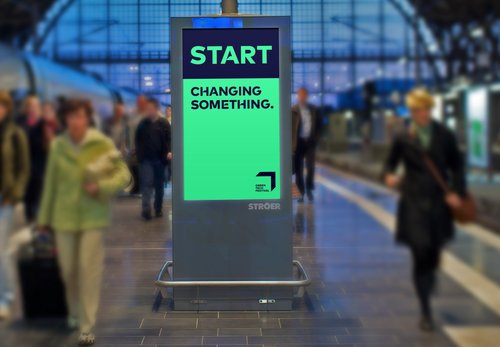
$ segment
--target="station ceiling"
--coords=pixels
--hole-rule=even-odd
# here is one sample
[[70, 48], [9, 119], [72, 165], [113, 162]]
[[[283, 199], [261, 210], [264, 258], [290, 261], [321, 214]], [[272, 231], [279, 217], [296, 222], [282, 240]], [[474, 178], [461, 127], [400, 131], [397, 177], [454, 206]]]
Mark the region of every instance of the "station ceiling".
[[483, 23], [491, 19], [498, 19], [500, 16], [500, 0], [435, 0], [431, 1], [427, 0], [409, 0], [413, 5], [418, 7], [420, 15], [431, 25], [446, 29], [456, 24], [464, 24], [474, 22], [478, 24]]
[[[472, 22], [483, 23], [488, 23], [488, 19], [496, 18], [500, 18], [500, 0], [494, 0], [407, 0], [415, 6], [418, 6], [420, 15], [431, 25], [435, 28], [440, 28], [447, 29], [455, 24], [463, 24]], [[0, 41], [21, 45], [29, 39], [34, 30], [34, 26], [39, 20], [43, 19], [46, 12], [56, 0], [0, 0]]]
[[13, 40], [18, 40], [19, 43], [24, 43], [29, 39], [34, 30], [36, 23], [43, 18], [46, 12], [55, 1], [53, 0], [0, 0], [0, 41], [9, 43], [13, 43]]

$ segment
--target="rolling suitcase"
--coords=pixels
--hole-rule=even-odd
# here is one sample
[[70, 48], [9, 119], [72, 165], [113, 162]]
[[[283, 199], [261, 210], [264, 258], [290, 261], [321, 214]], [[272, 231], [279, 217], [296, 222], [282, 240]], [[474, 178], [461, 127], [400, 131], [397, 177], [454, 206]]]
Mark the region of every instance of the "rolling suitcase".
[[67, 317], [67, 309], [65, 299], [64, 285], [61, 279], [56, 253], [53, 244], [51, 236], [45, 236], [41, 240], [39, 236], [35, 236], [34, 241], [23, 249], [18, 260], [18, 269], [21, 291], [23, 306], [23, 311], [25, 319], [47, 318], [63, 318]]

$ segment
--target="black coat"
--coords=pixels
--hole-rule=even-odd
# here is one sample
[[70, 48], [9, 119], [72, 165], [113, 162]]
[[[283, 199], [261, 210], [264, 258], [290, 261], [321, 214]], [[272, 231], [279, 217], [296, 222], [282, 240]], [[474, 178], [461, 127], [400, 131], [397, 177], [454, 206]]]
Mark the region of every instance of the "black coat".
[[41, 118], [34, 126], [28, 126], [25, 116], [20, 116], [17, 120], [18, 126], [23, 129], [27, 137], [29, 145], [30, 157], [31, 164], [30, 185], [34, 184], [37, 185], [37, 189], [41, 189], [42, 183], [48, 156], [48, 148], [45, 143], [44, 130], [44, 122]]
[[391, 147], [390, 152], [385, 164], [384, 174], [394, 172], [401, 161], [404, 165], [405, 173], [401, 187], [401, 197], [398, 204], [396, 237], [397, 241], [406, 244], [411, 247], [441, 247], [454, 236], [454, 226], [451, 211], [445, 201], [445, 194], [439, 186], [428, 169], [423, 159], [423, 154], [427, 153], [449, 185], [450, 189], [462, 196], [465, 196], [466, 186], [463, 159], [454, 136], [452, 132], [439, 123], [432, 122], [432, 138], [430, 147], [426, 152], [422, 147], [416, 136], [412, 136], [408, 133], [401, 135], [395, 139]]
[[[308, 104], [307, 107], [309, 108], [312, 119], [311, 120], [312, 124], [310, 137], [307, 141], [311, 142], [315, 147], [319, 141], [321, 135], [322, 127], [322, 122], [321, 115], [318, 109], [314, 105]], [[292, 149], [295, 153], [299, 136], [299, 132], [301, 119], [301, 114], [299, 104], [292, 106]]]
[[171, 125], [165, 119], [161, 118], [153, 121], [145, 117], [138, 125], [135, 136], [135, 143], [138, 161], [142, 162], [146, 160], [159, 160], [166, 163], [167, 159], [167, 155], [171, 150]]

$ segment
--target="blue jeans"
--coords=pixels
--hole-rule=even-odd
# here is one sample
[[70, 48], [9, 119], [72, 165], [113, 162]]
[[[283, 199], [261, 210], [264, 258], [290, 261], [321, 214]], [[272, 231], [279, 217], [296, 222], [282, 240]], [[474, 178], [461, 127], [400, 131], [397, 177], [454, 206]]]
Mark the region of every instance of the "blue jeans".
[[10, 254], [8, 254], [8, 245], [12, 227], [14, 210], [12, 206], [1, 206], [0, 209], [0, 304], [8, 304], [12, 299], [11, 274], [11, 263]]
[[142, 208], [144, 212], [151, 212], [151, 200], [154, 189], [155, 194], [154, 201], [154, 208], [156, 212], [162, 211], [164, 191], [165, 171], [165, 164], [160, 160], [145, 160], [139, 164], [140, 183], [142, 198]]

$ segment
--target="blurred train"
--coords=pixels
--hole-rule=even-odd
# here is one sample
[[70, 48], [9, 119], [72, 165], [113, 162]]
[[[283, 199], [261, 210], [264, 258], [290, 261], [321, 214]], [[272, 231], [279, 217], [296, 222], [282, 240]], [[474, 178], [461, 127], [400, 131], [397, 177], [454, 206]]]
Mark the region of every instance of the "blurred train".
[[112, 115], [113, 107], [117, 102], [123, 102], [129, 114], [134, 110], [138, 93], [128, 89], [114, 87], [101, 81], [93, 76], [55, 63], [43, 58], [28, 53], [20, 52], [4, 45], [0, 45], [0, 90], [6, 90], [10, 92], [17, 104], [26, 96], [32, 94], [39, 96], [42, 100], [56, 102], [65, 98], [83, 98], [91, 101], [99, 120], [106, 119]]

